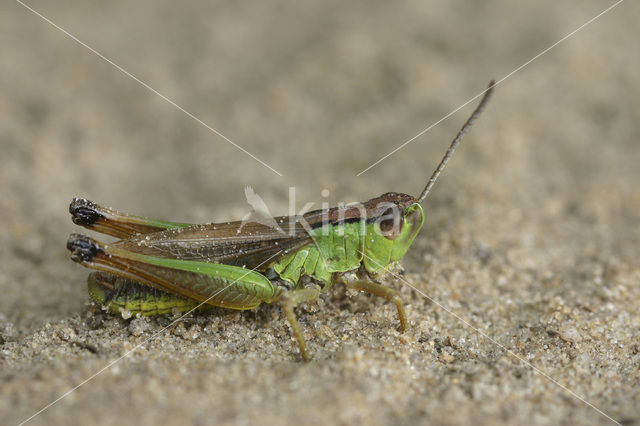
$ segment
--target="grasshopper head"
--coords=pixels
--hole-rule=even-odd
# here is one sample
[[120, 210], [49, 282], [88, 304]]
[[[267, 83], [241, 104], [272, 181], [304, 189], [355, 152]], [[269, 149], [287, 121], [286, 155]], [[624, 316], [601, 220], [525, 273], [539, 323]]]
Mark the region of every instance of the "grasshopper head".
[[387, 193], [364, 204], [377, 205], [376, 209], [369, 210], [375, 213], [368, 217], [364, 248], [364, 257], [363, 262], [366, 269], [371, 273], [378, 273], [386, 268], [390, 262], [398, 261], [405, 255], [424, 223], [424, 210], [414, 197], [404, 194]]
[[368, 202], [377, 206], [377, 211], [373, 210], [374, 232], [378, 233], [387, 240], [385, 246], [392, 247], [390, 255], [392, 261], [398, 260], [402, 258], [408, 249], [423, 225], [424, 221], [424, 211], [420, 203], [412, 196], [406, 194], [396, 193], [387, 193]]

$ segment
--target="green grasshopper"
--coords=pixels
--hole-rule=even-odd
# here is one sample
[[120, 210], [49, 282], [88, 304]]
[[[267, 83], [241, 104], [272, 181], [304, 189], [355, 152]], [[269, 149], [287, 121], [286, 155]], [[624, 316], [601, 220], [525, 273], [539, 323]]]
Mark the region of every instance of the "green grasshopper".
[[405, 255], [424, 223], [424, 211], [421, 205], [462, 138], [489, 101], [494, 85], [492, 81], [480, 103], [458, 133], [419, 197], [398, 193], [387, 193], [360, 204], [313, 211], [297, 216], [273, 217], [276, 226], [255, 222], [231, 222], [199, 225], [161, 221], [120, 213], [83, 199], [75, 198], [69, 208], [74, 223], [94, 231], [120, 238], [115, 243], [104, 244], [82, 234], [71, 234], [67, 243], [72, 260], [95, 270], [88, 278], [89, 293], [92, 300], [115, 314], [125, 309], [132, 314], [151, 315], [190, 311], [208, 305], [239, 310], [253, 309], [263, 303], [280, 303], [285, 313], [304, 360], [311, 359], [293, 307], [301, 303], [318, 299], [321, 292], [340, 281], [349, 288], [373, 294], [395, 304], [402, 332], [407, 329], [407, 321], [403, 304], [396, 290], [382, 285], [380, 281]]

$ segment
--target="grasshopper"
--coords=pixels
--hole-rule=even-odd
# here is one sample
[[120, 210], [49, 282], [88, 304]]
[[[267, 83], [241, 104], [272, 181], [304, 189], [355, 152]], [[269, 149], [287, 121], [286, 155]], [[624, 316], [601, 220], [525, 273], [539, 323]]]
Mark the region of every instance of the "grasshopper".
[[274, 217], [275, 227], [256, 222], [231, 222], [200, 225], [161, 221], [122, 213], [76, 197], [69, 208], [74, 223], [88, 229], [119, 238], [115, 243], [104, 244], [82, 234], [72, 234], [66, 242], [73, 261], [98, 271], [89, 275], [88, 286], [91, 299], [114, 314], [126, 308], [131, 314], [152, 315], [190, 311], [207, 305], [240, 310], [254, 309], [263, 303], [279, 303], [283, 309], [304, 360], [311, 359], [294, 310], [297, 304], [318, 299], [321, 292], [340, 282], [350, 288], [381, 297], [396, 305], [401, 331], [405, 331], [408, 325], [403, 303], [396, 290], [380, 283], [384, 277], [405, 255], [423, 225], [425, 216], [422, 203], [463, 137], [489, 101], [495, 83], [492, 81], [479, 104], [458, 133], [418, 198], [402, 193], [387, 193], [355, 206], [351, 205], [312, 211], [303, 215]]

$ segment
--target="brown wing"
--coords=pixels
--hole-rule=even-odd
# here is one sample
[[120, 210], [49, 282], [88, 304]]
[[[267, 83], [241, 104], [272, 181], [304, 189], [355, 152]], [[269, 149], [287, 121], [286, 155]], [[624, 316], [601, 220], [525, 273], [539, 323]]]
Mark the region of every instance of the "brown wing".
[[[185, 260], [194, 260], [263, 269], [287, 253], [312, 243], [312, 239], [301, 224], [297, 222], [295, 217], [277, 217], [270, 219], [272, 226], [261, 223], [240, 221], [212, 224], [196, 225], [183, 228], [174, 228], [143, 235], [136, 235], [112, 244], [118, 247], [137, 253], [152, 256]], [[280, 251], [280, 256], [274, 256]]]

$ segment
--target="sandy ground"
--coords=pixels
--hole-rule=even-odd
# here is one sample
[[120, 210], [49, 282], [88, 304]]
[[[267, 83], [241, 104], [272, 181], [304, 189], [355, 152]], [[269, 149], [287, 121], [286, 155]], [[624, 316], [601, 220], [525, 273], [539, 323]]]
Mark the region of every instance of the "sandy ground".
[[[417, 1], [409, 2], [172, 2], [168, 1], [48, 2], [37, 0], [28, 4], [282, 173], [280, 177], [19, 5], [7, 0], [0, 9], [0, 424], [18, 424], [78, 384], [85, 384], [31, 420], [31, 424], [249, 424], [273, 422], [280, 424], [608, 424], [611, 418], [625, 425], [640, 422], [640, 226], [640, 58], [638, 51], [640, 4], [629, 0], [505, 81], [426, 203], [427, 224], [404, 262], [405, 280], [430, 298], [424, 297], [401, 280], [388, 280], [404, 298], [412, 329], [400, 335], [393, 307], [383, 301], [337, 288], [298, 310], [314, 360], [302, 363], [282, 311], [275, 305], [252, 311], [198, 315], [153, 338], [172, 318], [124, 319], [92, 311], [84, 285], [88, 271], [70, 262], [65, 246], [68, 233], [81, 231], [70, 222], [67, 207], [72, 196], [82, 196], [129, 212], [166, 219], [200, 222], [240, 219], [248, 210], [242, 189], [250, 184], [276, 214], [288, 213], [288, 187], [296, 186], [296, 207], [312, 201], [319, 208], [321, 189], [330, 190], [329, 202], [364, 200], [390, 190], [417, 194], [472, 106], [466, 107], [360, 177], [355, 174], [480, 92], [491, 78], [502, 77], [603, 10], [610, 2]], [[132, 355], [104, 368], [143, 341]]]

